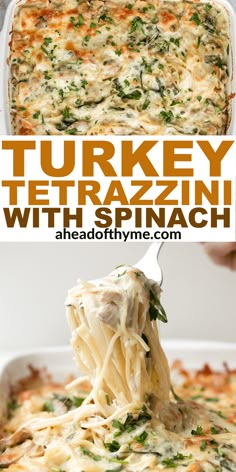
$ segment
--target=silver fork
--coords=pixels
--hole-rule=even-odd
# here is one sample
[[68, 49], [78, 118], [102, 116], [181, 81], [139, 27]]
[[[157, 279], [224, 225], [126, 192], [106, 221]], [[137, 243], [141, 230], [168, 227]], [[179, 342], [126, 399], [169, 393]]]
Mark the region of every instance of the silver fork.
[[161, 243], [152, 243], [149, 247], [145, 254], [134, 266], [144, 272], [144, 273], [146, 277], [151, 279], [157, 281], [159, 285], [161, 285], [163, 280], [163, 277], [161, 269], [158, 263], [158, 259], [159, 253], [163, 243], [159, 242]]

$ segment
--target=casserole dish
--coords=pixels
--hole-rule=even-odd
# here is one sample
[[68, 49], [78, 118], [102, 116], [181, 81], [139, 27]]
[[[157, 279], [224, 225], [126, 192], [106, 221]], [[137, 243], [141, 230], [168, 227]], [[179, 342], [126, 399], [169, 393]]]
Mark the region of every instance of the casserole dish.
[[[121, 83], [119, 74], [117, 79], [112, 80], [107, 88], [107, 92], [103, 91], [98, 95], [95, 91], [95, 85], [89, 87], [90, 93], [84, 90], [88, 82], [83, 79], [81, 83], [77, 83], [72, 75], [73, 80], [70, 84], [57, 90], [56, 86], [47, 84], [51, 78], [45, 69], [44, 77], [38, 83], [41, 88], [41, 92], [40, 99], [45, 98], [48, 92], [52, 93], [52, 99], [45, 99], [42, 106], [39, 105], [39, 98], [35, 99], [36, 107], [34, 110], [34, 100], [30, 100], [29, 110], [22, 106], [22, 99], [14, 106], [15, 110], [14, 115], [20, 115], [14, 125], [17, 130], [22, 130], [21, 134], [120, 134], [212, 134], [220, 134], [221, 130], [225, 128], [225, 119], [223, 119], [225, 107], [225, 99], [219, 104], [217, 100], [212, 99], [213, 93], [220, 98], [220, 92], [213, 92], [213, 88], [207, 98], [200, 95], [196, 96], [196, 87], [193, 86], [194, 90], [185, 87], [181, 84], [186, 82], [187, 77], [181, 72], [178, 80], [179, 88], [175, 87], [174, 83], [177, 78], [171, 80], [171, 85], [167, 86], [166, 91], [163, 93], [163, 83], [166, 84], [165, 79], [161, 76], [170, 75], [160, 71], [157, 74], [156, 69], [164, 69], [165, 63], [165, 59], [159, 63], [160, 59], [157, 52], [158, 59], [154, 60], [155, 66], [144, 59], [141, 66], [139, 61], [135, 61], [134, 69], [138, 67], [144, 75], [141, 77], [139, 85], [133, 86], [137, 81], [134, 71], [129, 71], [130, 75], [126, 76], [131, 81], [125, 80]], [[8, 8], [4, 25], [1, 35], [1, 43], [5, 45], [0, 65], [3, 75], [1, 79], [0, 90], [1, 99], [0, 106], [1, 113], [0, 118], [1, 127], [0, 130], [1, 134], [12, 134], [12, 128], [10, 122], [8, 92], [9, 68], [5, 66], [9, 55], [9, 48], [8, 44], [11, 39], [12, 20], [16, 3], [13, 1]], [[231, 47], [227, 57], [229, 76], [227, 82], [229, 85], [228, 95], [231, 97], [229, 109], [229, 118], [227, 128], [227, 134], [234, 134], [235, 130], [235, 107], [233, 103], [233, 96], [235, 89], [235, 63], [233, 55], [236, 50], [235, 12], [228, 0], [221, 0], [216, 3], [221, 4], [225, 9], [229, 18], [230, 28]], [[204, 84], [205, 89], [208, 82], [208, 78], [216, 84], [211, 73], [211, 68], [210, 63], [218, 70], [225, 68], [219, 56], [211, 55], [214, 53], [207, 54], [207, 48], [205, 54], [208, 72]], [[183, 61], [180, 56], [188, 49], [179, 48], [179, 38], [175, 37], [170, 37], [169, 46], [173, 56], [179, 57], [176, 63]], [[142, 31], [142, 19], [137, 15], [131, 22], [132, 26], [129, 32], [129, 38], [132, 31]], [[52, 56], [51, 61], [54, 56], [45, 49], [45, 46], [41, 46], [47, 60]], [[20, 83], [23, 96], [28, 96], [24, 86]], [[152, 79], [156, 77], [159, 85], [153, 86]], [[118, 48], [113, 55], [121, 56], [121, 52]], [[194, 97], [193, 103], [189, 101], [188, 93]], [[108, 61], [100, 62], [100, 69], [104, 68], [101, 64], [106, 65]], [[148, 75], [152, 66], [154, 69], [152, 76]], [[113, 116], [110, 122], [107, 117], [110, 112]], [[85, 19], [79, 14], [82, 26]], [[139, 24], [132, 24], [135, 19], [139, 19]], [[94, 102], [95, 98], [91, 98], [90, 95], [96, 96], [98, 101]], [[55, 102], [56, 106], [54, 114], [48, 111], [55, 108]], [[53, 38], [45, 38], [47, 44]], [[197, 115], [198, 115], [198, 128], [192, 125], [196, 125]], [[173, 52], [176, 46], [179, 54]], [[94, 83], [96, 77], [94, 76], [90, 83]], [[177, 101], [171, 96], [177, 94]], [[71, 96], [73, 100], [73, 106], [66, 103], [71, 103]], [[111, 99], [110, 108], [106, 103]], [[76, 96], [80, 97], [76, 101], [76, 106], [74, 103]], [[204, 124], [201, 119], [202, 115], [205, 117]], [[70, 21], [76, 23], [72, 16]], [[17, 91], [14, 97], [20, 96]], [[204, 105], [200, 104], [201, 101], [203, 97]], [[132, 111], [128, 116], [127, 109]], [[168, 73], [172, 70], [168, 65]], [[54, 75], [52, 82], [56, 84]], [[198, 25], [199, 20], [198, 15], [196, 20]], [[92, 38], [88, 34], [85, 38]], [[82, 87], [80, 93], [78, 87]], [[127, 91], [124, 87], [129, 87]], [[197, 106], [198, 113], [195, 112]], [[160, 73], [161, 80], [158, 78]], [[163, 105], [164, 101], [168, 104]], [[100, 18], [105, 17], [102, 14]], [[164, 40], [165, 45], [168, 42]], [[143, 48], [140, 54], [142, 56]], [[104, 78], [106, 74], [104, 69]], [[221, 119], [222, 115], [222, 122], [220, 126]], [[77, 28], [77, 24], [73, 28]], [[59, 47], [56, 51], [60, 51]], [[78, 55], [78, 51], [74, 54]], [[83, 97], [87, 94], [87, 98]], [[192, 105], [188, 107], [188, 103]], [[91, 120], [91, 124], [87, 123]], [[68, 99], [67, 94], [70, 94]], [[27, 90], [27, 83], [25, 87]], [[80, 96], [82, 93], [82, 100]]]
[[[7, 422], [3, 416], [0, 444], [0, 468], [14, 472], [20, 470], [50, 472], [69, 471], [106, 472], [110, 471], [138, 472], [150, 470], [160, 472], [167, 467], [175, 468], [176, 472], [192, 472], [199, 463], [205, 466], [200, 469], [226, 472], [235, 470], [235, 436], [236, 432], [234, 399], [235, 391], [235, 371], [228, 369], [232, 366], [231, 359], [235, 358], [236, 346], [217, 343], [203, 343], [179, 341], [169, 341], [164, 343], [169, 362], [174, 358], [182, 358], [184, 363], [188, 368], [188, 373], [183, 369], [179, 362], [175, 363], [173, 383], [175, 403], [167, 401], [159, 408], [158, 418], [151, 408], [155, 407], [151, 402], [144, 403], [135, 401], [135, 393], [130, 403], [122, 406], [116, 403], [114, 412], [106, 417], [89, 397], [91, 392], [85, 377], [71, 382], [68, 390], [60, 390], [61, 386], [56, 384], [46, 375], [46, 385], [38, 384], [38, 368], [43, 377], [42, 370], [46, 365], [56, 381], [62, 381], [72, 373], [71, 354], [67, 347], [25, 354], [11, 360], [3, 367], [0, 383], [2, 414], [6, 411]], [[201, 357], [219, 369], [223, 359], [228, 362], [221, 372], [211, 369], [207, 364], [192, 376], [191, 367], [201, 367]], [[110, 395], [106, 394], [106, 405], [111, 406]], [[95, 400], [99, 397], [101, 390], [97, 385]], [[16, 387], [9, 396], [10, 384]], [[210, 468], [204, 468], [210, 464], [214, 465]], [[77, 390], [71, 390], [77, 384]], [[31, 369], [26, 368], [30, 362]]]
[[[9, 360], [2, 362], [0, 356], [0, 417], [4, 415], [6, 409], [11, 387], [29, 374], [29, 365], [33, 366], [35, 369], [42, 370], [46, 368], [48, 372], [52, 375], [53, 380], [57, 382], [64, 382], [66, 378], [70, 375], [78, 376], [78, 371], [73, 360], [73, 354], [70, 346], [60, 346], [62, 347], [45, 348], [16, 355], [9, 355]], [[170, 365], [177, 359], [183, 362], [184, 367], [191, 370], [200, 368], [207, 362], [212, 368], [221, 370], [224, 362], [228, 364], [230, 368], [236, 368], [236, 344], [207, 341], [175, 340], [163, 340], [162, 345]]]

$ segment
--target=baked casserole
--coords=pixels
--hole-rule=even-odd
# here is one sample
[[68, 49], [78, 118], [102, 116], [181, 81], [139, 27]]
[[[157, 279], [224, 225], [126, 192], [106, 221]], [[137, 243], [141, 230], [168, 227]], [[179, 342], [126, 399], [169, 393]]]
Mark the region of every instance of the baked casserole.
[[224, 6], [217, 2], [205, 2], [182, 0], [30, 0], [22, 0], [17, 4], [14, 15], [9, 61], [11, 74], [10, 85], [11, 118], [14, 135], [95, 135], [99, 134], [130, 135], [197, 135], [221, 135], [226, 133], [229, 122], [229, 74], [231, 49], [229, 34], [229, 16]]

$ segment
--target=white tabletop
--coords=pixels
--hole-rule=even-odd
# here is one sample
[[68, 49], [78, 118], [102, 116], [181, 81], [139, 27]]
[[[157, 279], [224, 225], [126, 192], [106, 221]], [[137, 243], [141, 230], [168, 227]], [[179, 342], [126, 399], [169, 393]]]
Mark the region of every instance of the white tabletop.
[[0, 372], [2, 368], [6, 363], [7, 361], [14, 357], [18, 353], [14, 352], [0, 352]]
[[4, 0], [0, 0], [0, 30], [2, 27], [5, 14], [6, 6]]

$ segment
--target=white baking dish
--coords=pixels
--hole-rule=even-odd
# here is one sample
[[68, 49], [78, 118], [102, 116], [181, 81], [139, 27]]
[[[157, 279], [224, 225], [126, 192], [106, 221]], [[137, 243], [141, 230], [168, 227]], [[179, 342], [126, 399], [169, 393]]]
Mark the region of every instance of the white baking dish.
[[[46, 368], [56, 382], [63, 382], [71, 374], [77, 376], [79, 375], [78, 371], [73, 360], [73, 354], [70, 346], [66, 347], [47, 348], [36, 351], [31, 351], [27, 353], [19, 355], [14, 355], [0, 367], [0, 418], [5, 414], [9, 394], [11, 386], [15, 384], [22, 378], [26, 377], [29, 373], [29, 364], [38, 369]], [[206, 362], [215, 369], [222, 369], [223, 362], [227, 363], [229, 367], [236, 368], [236, 344], [202, 341], [170, 340], [165, 340], [162, 344], [170, 364], [177, 359], [182, 361], [185, 367], [189, 369], [201, 368]]]
[[[15, 7], [21, 0], [11, 0], [11, 1], [7, 9], [5, 19], [2, 30], [0, 33], [0, 43], [1, 47], [0, 56], [0, 135], [9, 135], [13, 134], [10, 120], [8, 90], [9, 72], [9, 68], [7, 64], [7, 59], [9, 55], [9, 44], [11, 39], [12, 23]], [[229, 60], [229, 69], [230, 73], [229, 82], [230, 85], [229, 94], [232, 95], [236, 92], [236, 12], [229, 0], [217, 0], [217, 3], [221, 3], [227, 11], [229, 16], [230, 26], [231, 48], [231, 52]], [[229, 125], [227, 133], [229, 135], [236, 135], [236, 98], [232, 98], [231, 105]]]

